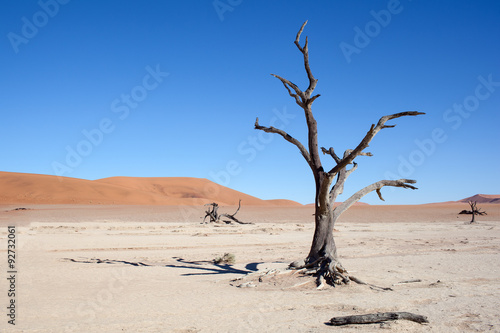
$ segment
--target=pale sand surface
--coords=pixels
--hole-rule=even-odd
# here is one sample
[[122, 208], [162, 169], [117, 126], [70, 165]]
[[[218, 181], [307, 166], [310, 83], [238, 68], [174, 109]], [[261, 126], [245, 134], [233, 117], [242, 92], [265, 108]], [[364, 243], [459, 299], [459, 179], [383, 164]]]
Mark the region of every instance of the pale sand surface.
[[[390, 286], [404, 280], [421, 279], [421, 282], [395, 285], [393, 291], [381, 292], [356, 284], [318, 291], [311, 285], [287, 289], [301, 280], [278, 280], [277, 285], [263, 283], [254, 288], [238, 288], [231, 281], [257, 269], [286, 268], [289, 262], [306, 256], [312, 239], [313, 220], [311, 207], [259, 207], [243, 206], [237, 216], [242, 220], [256, 222], [251, 225], [201, 225], [204, 207], [158, 206], [109, 206], [29, 205], [0, 206], [1, 267], [6, 275], [7, 224], [17, 224], [17, 316], [15, 329], [6, 324], [6, 292], [0, 292], [3, 311], [0, 331], [19, 332], [364, 332], [392, 331], [399, 332], [500, 332], [500, 210], [498, 205], [480, 205], [489, 215], [478, 217], [479, 224], [465, 225], [471, 216], [457, 215], [467, 205], [455, 204], [412, 206], [359, 206], [346, 213], [336, 227], [335, 237], [343, 265], [358, 278], [377, 285]], [[336, 327], [324, 325], [331, 317], [384, 311], [407, 311], [428, 316], [430, 324], [424, 325], [402, 320], [386, 324], [382, 329], [379, 324]], [[233, 266], [215, 265], [210, 260], [227, 252], [237, 256]], [[0, 279], [0, 290], [8, 290], [6, 278]], [[235, 207], [220, 207], [221, 212], [234, 212]], [[25, 211], [11, 211], [17, 207], [32, 208]]]

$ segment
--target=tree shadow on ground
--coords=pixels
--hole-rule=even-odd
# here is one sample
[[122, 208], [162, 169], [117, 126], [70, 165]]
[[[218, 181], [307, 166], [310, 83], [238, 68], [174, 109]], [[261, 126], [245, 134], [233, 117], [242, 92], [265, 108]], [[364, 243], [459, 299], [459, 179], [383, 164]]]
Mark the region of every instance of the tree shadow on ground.
[[212, 275], [217, 274], [241, 274], [245, 275], [249, 273], [255, 272], [258, 270], [257, 267], [260, 263], [250, 263], [245, 266], [245, 269], [240, 269], [236, 268], [229, 264], [217, 264], [212, 261], [188, 261], [182, 258], [176, 257], [172, 257], [180, 264], [173, 264], [167, 265], [164, 267], [176, 268], [180, 268], [196, 270], [200, 270], [202, 272], [194, 273], [186, 273], [181, 275], [184, 276]]
[[108, 264], [125, 264], [135, 266], [153, 266], [153, 265], [142, 263], [144, 262], [134, 262], [121, 260], [117, 260], [103, 259], [95, 258], [84, 260], [77, 260], [70, 258], [63, 258], [64, 261], [67, 261], [79, 263], [87, 263]]
[[181, 276], [213, 275], [214, 274], [241, 274], [246, 275], [246, 274], [258, 271], [257, 266], [262, 263], [259, 262], [249, 263], [242, 269], [235, 268], [229, 264], [216, 264], [212, 261], [188, 261], [182, 258], [177, 257], [173, 257], [179, 264], [156, 265], [148, 264], [141, 262], [135, 262], [122, 260], [104, 259], [95, 258], [87, 259], [81, 259], [79, 260], [71, 258], [63, 258], [62, 260], [76, 263], [99, 264], [124, 264], [138, 267], [139, 266], [156, 266], [174, 268], [182, 268], [202, 271], [197, 273], [189, 273], [181, 274]]

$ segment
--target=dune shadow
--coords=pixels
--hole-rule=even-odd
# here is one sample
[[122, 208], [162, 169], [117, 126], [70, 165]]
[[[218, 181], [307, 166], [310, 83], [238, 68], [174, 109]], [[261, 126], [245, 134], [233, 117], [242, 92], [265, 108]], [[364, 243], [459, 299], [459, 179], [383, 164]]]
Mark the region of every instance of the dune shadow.
[[165, 267], [174, 268], [182, 268], [187, 269], [198, 270], [201, 272], [197, 272], [181, 274], [183, 276], [196, 276], [203, 275], [226, 274], [241, 274], [243, 275], [257, 271], [257, 266], [261, 263], [250, 263], [246, 265], [244, 269], [240, 269], [236, 268], [229, 264], [217, 264], [212, 261], [188, 261], [182, 258], [177, 257], [173, 257], [179, 264], [173, 264], [165, 265]]

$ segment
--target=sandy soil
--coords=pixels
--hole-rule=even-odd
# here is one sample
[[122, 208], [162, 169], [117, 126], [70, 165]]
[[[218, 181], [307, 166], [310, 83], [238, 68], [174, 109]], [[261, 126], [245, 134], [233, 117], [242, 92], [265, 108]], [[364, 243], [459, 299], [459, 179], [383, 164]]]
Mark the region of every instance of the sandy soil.
[[[360, 284], [315, 291], [313, 284], [293, 287], [304, 278], [286, 275], [266, 279], [253, 288], [237, 288], [241, 281], [233, 281], [257, 270], [285, 269], [289, 262], [306, 256], [313, 234], [312, 207], [243, 207], [238, 214], [239, 219], [255, 222], [250, 225], [200, 225], [203, 207], [175, 206], [116, 206], [24, 205], [28, 210], [15, 210], [19, 205], [0, 206], [0, 248], [2, 273], [7, 276], [7, 225], [16, 225], [16, 327], [7, 324], [7, 278], [0, 279], [0, 300], [3, 310], [0, 330], [11, 332], [347, 332], [451, 332], [500, 332], [500, 205], [480, 205], [489, 214], [478, 218], [479, 223], [472, 225], [463, 224], [469, 217], [455, 214], [466, 207], [462, 204], [416, 206], [359, 206], [346, 213], [336, 227], [335, 237], [343, 265], [358, 278], [377, 285], [392, 287], [393, 291], [376, 291]], [[431, 324], [424, 325], [402, 320], [384, 324], [332, 327], [324, 324], [333, 316], [371, 313], [385, 311], [409, 311], [427, 316]], [[212, 259], [230, 252], [237, 258], [234, 265], [214, 265]], [[422, 282], [397, 284], [402, 281], [414, 279]], [[235, 207], [222, 207], [221, 212], [232, 211]]]

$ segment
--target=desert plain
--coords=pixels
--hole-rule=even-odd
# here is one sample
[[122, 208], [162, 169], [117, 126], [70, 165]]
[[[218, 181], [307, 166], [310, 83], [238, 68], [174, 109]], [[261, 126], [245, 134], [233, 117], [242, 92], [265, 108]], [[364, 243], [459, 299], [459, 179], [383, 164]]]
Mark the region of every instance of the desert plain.
[[[366, 282], [393, 289], [384, 291], [352, 283], [347, 285], [316, 290], [314, 280], [286, 270], [289, 262], [306, 257], [314, 230], [313, 208], [284, 201], [243, 203], [237, 217], [252, 224], [201, 223], [206, 209], [203, 205], [156, 204], [62, 203], [52, 202], [31, 188], [24, 197], [17, 193], [9, 199], [4, 195], [0, 210], [0, 265], [3, 277], [0, 281], [1, 331], [14, 332], [379, 332], [500, 332], [500, 204], [477, 203], [489, 215], [477, 216], [477, 223], [468, 224], [471, 215], [457, 215], [460, 210], [469, 208], [466, 203], [454, 202], [419, 205], [356, 205], [343, 215], [336, 225], [335, 238], [342, 264], [353, 275]], [[326, 325], [332, 317], [390, 311], [404, 311], [427, 316], [429, 324], [400, 320], [380, 324], [335, 326]], [[15, 226], [16, 243], [15, 326], [8, 323], [9, 288], [7, 260], [8, 226]], [[235, 263], [214, 263], [214, 259], [227, 253], [234, 255]], [[233, 213], [237, 207], [234, 202], [220, 204], [220, 212]], [[11, 185], [5, 180], [3, 189]], [[11, 186], [20, 187], [18, 180]]]

